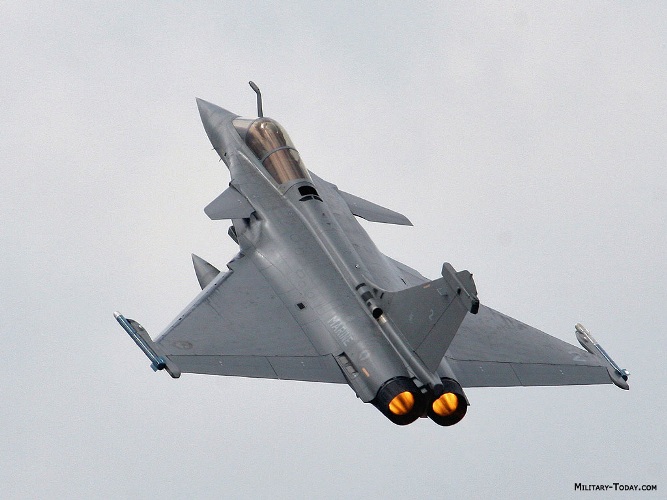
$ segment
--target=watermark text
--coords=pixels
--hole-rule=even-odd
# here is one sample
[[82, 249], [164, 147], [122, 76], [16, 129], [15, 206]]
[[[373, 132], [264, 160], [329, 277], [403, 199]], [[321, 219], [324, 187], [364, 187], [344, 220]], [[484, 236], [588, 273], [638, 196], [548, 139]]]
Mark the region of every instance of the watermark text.
[[657, 491], [657, 485], [633, 485], [614, 482], [610, 484], [596, 484], [574, 483], [574, 490], [577, 491]]

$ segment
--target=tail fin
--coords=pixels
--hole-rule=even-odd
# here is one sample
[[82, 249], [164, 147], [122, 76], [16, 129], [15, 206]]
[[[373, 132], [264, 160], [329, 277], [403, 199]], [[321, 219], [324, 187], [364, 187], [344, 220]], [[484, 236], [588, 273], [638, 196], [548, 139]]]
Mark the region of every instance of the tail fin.
[[383, 310], [400, 330], [415, 352], [430, 370], [435, 371], [468, 312], [476, 314], [479, 308], [476, 287], [471, 273], [466, 270], [458, 272], [448, 263], [443, 263], [442, 278], [420, 285], [396, 292], [384, 292], [381, 301]]

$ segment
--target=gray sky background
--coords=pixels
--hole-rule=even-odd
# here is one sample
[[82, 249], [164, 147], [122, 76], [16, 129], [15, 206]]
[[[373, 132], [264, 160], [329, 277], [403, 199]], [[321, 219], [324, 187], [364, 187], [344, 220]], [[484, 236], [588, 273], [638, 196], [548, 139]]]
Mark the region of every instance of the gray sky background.
[[[667, 184], [667, 8], [665, 2], [468, 2], [452, 3], [364, 2], [135, 2], [0, 2], [0, 166], [3, 180], [0, 201], [0, 495], [4, 498], [218, 498], [223, 497], [334, 498], [499, 497], [579, 498], [592, 493], [574, 492], [574, 483], [658, 484], [658, 492], [629, 495], [655, 499], [667, 490], [665, 449]], [[474, 273], [482, 302], [574, 344], [573, 324], [583, 322], [618, 362], [632, 372], [629, 393], [610, 386], [551, 388], [469, 389], [469, 413], [459, 425], [442, 429], [428, 420], [397, 428], [345, 386], [185, 375], [177, 381], [149, 369], [147, 360], [112, 318], [114, 309], [140, 321], [155, 337], [199, 291], [189, 256], [193, 251], [220, 268], [237, 252], [224, 223], [209, 221], [202, 209], [228, 185], [228, 173], [211, 148], [195, 108], [197, 96], [243, 115], [255, 115], [255, 98], [246, 81], [253, 79], [263, 88], [265, 113], [284, 124], [310, 169], [348, 191], [407, 214], [415, 228], [364, 224], [382, 251], [435, 278], [444, 260]]]

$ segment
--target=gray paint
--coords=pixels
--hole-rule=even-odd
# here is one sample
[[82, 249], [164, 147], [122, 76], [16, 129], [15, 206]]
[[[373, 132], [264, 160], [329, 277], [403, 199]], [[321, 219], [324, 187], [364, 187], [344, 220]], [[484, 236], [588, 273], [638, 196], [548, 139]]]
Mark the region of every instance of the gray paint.
[[[666, 481], [665, 437], [659, 433], [667, 407], [665, 345], [665, 196], [665, 3], [536, 3], [367, 3], [282, 3], [249, 10], [247, 2], [172, 4], [62, 3], [56, 10], [39, 2], [3, 2], [2, 65], [3, 117], [0, 138], [5, 190], [2, 197], [2, 387], [0, 479], [4, 498], [145, 498], [167, 489], [171, 498], [341, 497], [341, 486], [366, 498], [493, 497], [581, 498], [573, 482], [615, 481], [658, 484], [658, 495]], [[185, 375], [177, 382], [148, 370], [145, 358], [108, 313], [116, 308], [137, 319], [155, 336], [199, 290], [189, 257], [193, 251], [221, 269], [238, 248], [226, 235], [227, 222], [211, 222], [201, 209], [225, 189], [230, 177], [203, 133], [193, 97], [198, 94], [247, 116], [255, 114], [255, 97], [244, 78], [262, 83], [265, 111], [286, 126], [310, 168], [342, 189], [404, 213], [415, 224], [412, 228], [360, 222], [381, 250], [435, 280], [444, 261], [474, 271], [482, 302], [576, 345], [571, 326], [581, 320], [621, 365], [632, 369], [632, 390], [620, 393], [613, 385], [466, 390], [473, 403], [463, 423], [445, 431], [424, 420], [405, 429], [386, 423], [342, 385]]]
[[248, 147], [253, 122], [197, 98], [202, 121], [215, 150], [231, 171], [230, 187], [205, 208], [211, 219], [231, 219], [240, 251], [223, 275], [202, 259], [192, 257], [203, 290], [154, 342], [183, 372], [338, 383], [347, 381], [364, 403], [376, 400], [389, 382], [400, 377], [411, 379], [430, 402], [442, 393], [442, 376], [459, 381], [465, 387], [594, 384], [611, 383], [607, 372], [613, 361], [572, 346], [487, 307], [479, 307], [476, 286], [469, 271], [456, 272], [448, 262], [443, 265], [442, 278], [429, 282], [416, 271], [381, 254], [353, 216], [375, 221], [410, 225], [409, 220], [398, 213], [339, 190], [335, 185], [305, 171], [293, 179], [277, 181]]

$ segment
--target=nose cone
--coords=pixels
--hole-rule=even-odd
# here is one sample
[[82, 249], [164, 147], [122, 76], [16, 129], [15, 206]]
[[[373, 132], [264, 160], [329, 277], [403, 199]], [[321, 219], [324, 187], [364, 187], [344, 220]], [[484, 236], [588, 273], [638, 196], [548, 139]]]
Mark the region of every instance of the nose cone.
[[233, 130], [232, 121], [238, 116], [222, 108], [204, 100], [197, 98], [196, 100], [203, 125], [211, 143], [218, 153], [222, 156], [224, 152], [224, 139], [225, 131], [229, 130]]

